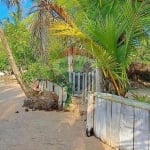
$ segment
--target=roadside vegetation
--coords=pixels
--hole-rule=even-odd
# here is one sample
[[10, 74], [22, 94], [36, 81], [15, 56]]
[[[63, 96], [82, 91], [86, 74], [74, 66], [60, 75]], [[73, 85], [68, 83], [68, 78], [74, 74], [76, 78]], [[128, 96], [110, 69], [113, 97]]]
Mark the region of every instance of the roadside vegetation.
[[149, 86], [150, 78], [150, 5], [149, 0], [142, 1], [122, 0], [114, 1], [116, 0], [94, 0], [91, 4], [90, 0], [79, 0], [67, 1], [65, 0], [43, 1], [34, 2], [36, 7], [31, 8], [30, 16], [23, 16], [23, 9], [20, 0], [10, 1], [4, 1], [4, 3], [10, 7], [16, 6], [16, 11], [11, 13], [11, 20], [3, 20], [0, 30], [0, 71], [13, 72], [27, 97], [32, 98], [32, 90], [30, 86], [35, 80], [39, 79], [48, 80], [64, 87], [71, 93], [69, 80], [68, 79], [68, 54], [70, 49], [74, 49], [77, 51], [73, 54], [73, 67], [74, 71], [83, 71], [86, 63], [90, 62], [90, 64], [93, 68], [97, 67], [101, 70], [103, 75], [102, 78], [112, 84], [114, 93], [121, 96], [125, 96], [132, 84], [132, 81], [140, 81], [142, 84], [146, 82], [145, 86]]

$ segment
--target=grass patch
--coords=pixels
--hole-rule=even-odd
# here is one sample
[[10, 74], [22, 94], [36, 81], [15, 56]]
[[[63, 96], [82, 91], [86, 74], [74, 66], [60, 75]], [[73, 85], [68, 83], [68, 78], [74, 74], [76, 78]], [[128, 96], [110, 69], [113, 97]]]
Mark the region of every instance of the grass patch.
[[132, 92], [133, 93], [131, 93], [135, 100], [142, 102], [149, 103], [150, 105], [150, 97], [146, 95], [139, 95]]

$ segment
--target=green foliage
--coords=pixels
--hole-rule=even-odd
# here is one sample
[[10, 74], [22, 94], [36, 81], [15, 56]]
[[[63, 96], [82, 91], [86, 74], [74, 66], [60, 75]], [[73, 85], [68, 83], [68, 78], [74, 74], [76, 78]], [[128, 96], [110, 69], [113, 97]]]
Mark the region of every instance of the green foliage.
[[37, 79], [49, 80], [50, 81], [58, 84], [59, 85], [64, 87], [67, 86], [68, 82], [67, 64], [67, 59], [65, 58], [63, 59], [56, 59], [55, 61], [51, 61], [50, 59], [49, 64], [43, 64], [40, 62], [36, 62], [29, 65], [27, 72], [24, 73], [23, 77], [26, 82], [32, 82]]
[[29, 65], [27, 72], [24, 73], [23, 77], [26, 82], [32, 82], [36, 79], [43, 79], [47, 80], [52, 79], [53, 75], [54, 77], [53, 73], [48, 66], [42, 64], [37, 62], [38, 63], [33, 63]]
[[150, 103], [150, 97], [149, 97], [146, 95], [139, 95], [135, 93], [132, 92], [132, 97], [133, 95], [134, 99], [141, 102]]
[[[100, 67], [104, 71], [104, 75], [110, 78], [118, 94], [124, 96], [127, 89], [127, 84], [128, 80], [126, 70], [129, 66], [133, 60], [133, 55], [137, 55], [137, 51], [134, 49], [135, 44], [134, 42], [137, 38], [140, 42], [140, 37], [144, 35], [146, 31], [143, 29], [149, 27], [150, 21], [150, 4], [148, 1], [140, 2], [135, 1], [133, 2], [129, 0], [120, 0], [116, 1], [106, 0], [108, 1], [103, 0], [99, 1], [100, 0], [95, 0], [91, 2], [90, 0], [75, 0], [71, 1], [61, 0], [56, 0], [58, 4], [63, 5], [66, 10], [71, 14], [74, 21], [76, 25], [75, 28], [73, 25], [72, 28], [76, 29], [76, 26], [81, 30], [84, 35], [83, 37], [86, 44], [86, 50], [95, 58], [96, 62], [96, 66]], [[67, 32], [72, 29], [66, 29]], [[63, 35], [65, 35], [65, 32], [63, 29]], [[59, 33], [62, 35], [62, 32]], [[68, 32], [66, 35], [69, 35]], [[59, 29], [56, 30], [59, 31]]]
[[[5, 53], [2, 48], [0, 48], [0, 71], [3, 71], [8, 69], [8, 63], [9, 65], [7, 57]], [[0, 46], [1, 47], [1, 44]]]
[[11, 49], [16, 61], [18, 65], [18, 66], [22, 66], [27, 67], [27, 65], [34, 61], [33, 55], [32, 53], [32, 49], [30, 41], [31, 34], [29, 29], [27, 27], [27, 23], [30, 23], [26, 21], [26, 19], [20, 22], [21, 21], [16, 21], [16, 17], [14, 23], [6, 21], [2, 24], [4, 24], [4, 30], [6, 35]]
[[150, 64], [150, 36], [148, 35], [141, 37], [141, 40], [137, 42], [136, 40], [137, 44], [136, 43], [137, 46], [136, 47], [137, 53], [138, 54], [133, 56], [135, 62], [146, 64]]
[[67, 87], [66, 85], [67, 98], [65, 102], [65, 106], [67, 107], [73, 102], [71, 101], [72, 91], [71, 84], [68, 83]]
[[79, 72], [83, 70], [84, 66], [84, 64], [88, 61], [86, 57], [80, 56], [74, 56], [73, 59], [73, 68], [74, 72]]

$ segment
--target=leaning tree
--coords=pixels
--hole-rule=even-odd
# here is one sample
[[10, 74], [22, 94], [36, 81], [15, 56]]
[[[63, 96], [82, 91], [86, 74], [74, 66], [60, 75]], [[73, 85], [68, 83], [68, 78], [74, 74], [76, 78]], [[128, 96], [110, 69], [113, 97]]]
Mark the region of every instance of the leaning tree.
[[[14, 73], [16, 78], [22, 89], [27, 97], [30, 97], [30, 93], [28, 88], [25, 84], [22, 79], [22, 76], [19, 70], [11, 50], [7, 39], [4, 33], [3, 28], [0, 28], [0, 38], [5, 51], [8, 59], [9, 61], [9, 63]], [[16, 16], [20, 21], [22, 17], [22, 12], [20, 2], [19, 0], [13, 0], [11, 1], [7, 0], [9, 1], [5, 0], [7, 1], [3, 1], [1, 2], [5, 3], [8, 7], [9, 8], [15, 5], [17, 6], [17, 16]]]

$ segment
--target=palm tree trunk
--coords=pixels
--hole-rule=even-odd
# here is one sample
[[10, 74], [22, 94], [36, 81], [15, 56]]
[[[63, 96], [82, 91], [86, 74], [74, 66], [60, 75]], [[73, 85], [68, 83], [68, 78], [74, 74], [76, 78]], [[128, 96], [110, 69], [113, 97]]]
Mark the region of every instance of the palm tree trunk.
[[13, 56], [12, 54], [12, 50], [11, 52], [9, 45], [8, 46], [8, 42], [6, 38], [2, 29], [0, 27], [0, 38], [3, 46], [6, 53], [11, 67], [17, 80], [23, 91], [27, 97], [30, 97], [30, 93], [28, 89], [25, 85], [22, 79], [21, 73], [20, 72], [17, 66]]

